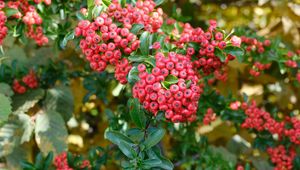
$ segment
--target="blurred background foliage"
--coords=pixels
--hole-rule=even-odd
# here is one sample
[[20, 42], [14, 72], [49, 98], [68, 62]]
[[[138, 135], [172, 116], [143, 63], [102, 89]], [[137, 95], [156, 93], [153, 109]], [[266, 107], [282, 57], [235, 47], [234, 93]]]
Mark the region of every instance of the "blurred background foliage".
[[[67, 141], [70, 151], [74, 153], [87, 153], [92, 146], [113, 147], [104, 137], [104, 132], [110, 123], [116, 129], [121, 129], [129, 126], [125, 120], [130, 119], [126, 106], [129, 95], [129, 89], [116, 83], [112, 74], [108, 72], [99, 74], [91, 72], [85, 62], [84, 57], [74, 45], [69, 43], [66, 50], [62, 52], [53, 50], [51, 46], [32, 50], [33, 44], [21, 45], [11, 40], [3, 46], [11, 48], [5, 55], [16, 57], [21, 64], [26, 66], [45, 65], [49, 63], [49, 58], [54, 58], [55, 71], [59, 71], [59, 60], [63, 63], [61, 67], [67, 67], [68, 73], [59, 72], [62, 84], [66, 83], [71, 85], [75, 108], [73, 116], [67, 123], [68, 131]], [[183, 22], [189, 22], [194, 26], [205, 27], [208, 19], [216, 19], [220, 27], [229, 32], [236, 27], [244, 26], [256, 30], [257, 34], [269, 38], [279, 37], [295, 50], [300, 48], [300, 0], [193, 0], [168, 0], [162, 6], [163, 10], [172, 17]], [[192, 161], [200, 160], [201, 155], [192, 155], [193, 160], [182, 160], [182, 150], [189, 150], [195, 146], [182, 145], [187, 140], [202, 139], [201, 135], [207, 136], [208, 143], [212, 144], [210, 151], [202, 151], [211, 156], [210, 164], [220, 163], [228, 164], [227, 160], [236, 164], [239, 160], [252, 162], [256, 169], [271, 169], [270, 164], [266, 161], [264, 153], [260, 153], [257, 149], [251, 149], [250, 143], [255, 139], [253, 135], [241, 130], [239, 135], [235, 135], [237, 131], [233, 124], [218, 119], [209, 126], [197, 127], [194, 136], [190, 136], [191, 139], [184, 136], [186, 129], [175, 131], [176, 127], [172, 127], [165, 137], [162, 143], [165, 155], [172, 160], [177, 169], [189, 169]], [[228, 82], [219, 82], [212, 88], [217, 88], [221, 94], [226, 96], [231, 95], [239, 97], [244, 93], [248, 95], [250, 99], [255, 99], [259, 105], [265, 106], [268, 110], [279, 111], [279, 116], [285, 113], [293, 112], [299, 115], [300, 103], [300, 91], [289, 83], [290, 79], [283, 77], [275, 77], [270, 74], [265, 74], [256, 78], [249, 78], [247, 65], [234, 62], [230, 63], [228, 70]], [[30, 148], [28, 154], [29, 161], [33, 159], [37, 150], [35, 141], [31, 141], [24, 146]], [[118, 169], [117, 164], [111, 161], [102, 169]], [[64, 80], [64, 74], [72, 74], [74, 78], [70, 80]], [[176, 135], [181, 138], [175, 140]], [[228, 165], [229, 170], [233, 165]], [[279, 106], [275, 110], [274, 106]]]

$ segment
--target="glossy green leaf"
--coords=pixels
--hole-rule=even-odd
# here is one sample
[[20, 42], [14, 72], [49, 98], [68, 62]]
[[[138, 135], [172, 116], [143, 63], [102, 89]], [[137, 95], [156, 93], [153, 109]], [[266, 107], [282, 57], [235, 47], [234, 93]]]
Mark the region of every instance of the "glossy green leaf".
[[244, 50], [241, 48], [234, 46], [227, 46], [224, 50], [225, 53], [230, 54], [236, 57], [237, 57], [238, 61], [241, 62], [243, 61], [244, 54]]
[[140, 49], [142, 54], [146, 56], [149, 55], [150, 39], [150, 33], [146, 31], [142, 33], [140, 39]]
[[146, 139], [143, 144], [145, 145], [145, 148], [146, 150], [149, 149], [154, 146], [158, 143], [160, 142], [163, 137], [165, 133], [165, 130], [161, 128], [156, 128], [156, 129], [149, 133], [148, 137]]
[[144, 25], [142, 24], [133, 24], [131, 30], [130, 28], [130, 32], [136, 35], [140, 32], [139, 31], [143, 29], [144, 27]]
[[146, 122], [146, 118], [145, 113], [142, 108], [142, 107], [139, 102], [138, 99], [134, 98], [130, 98], [132, 99], [129, 99], [128, 103], [129, 111], [131, 118], [136, 125], [140, 128], [145, 128]]
[[217, 56], [223, 63], [226, 59], [226, 56], [222, 50], [220, 48], [216, 47], [214, 50], [214, 52], [215, 56]]
[[129, 158], [134, 159], [132, 158], [136, 157], [137, 154], [133, 148], [133, 145], [128, 143], [124, 141], [120, 141], [119, 145], [118, 146], [120, 150], [121, 150], [123, 154], [127, 156]]

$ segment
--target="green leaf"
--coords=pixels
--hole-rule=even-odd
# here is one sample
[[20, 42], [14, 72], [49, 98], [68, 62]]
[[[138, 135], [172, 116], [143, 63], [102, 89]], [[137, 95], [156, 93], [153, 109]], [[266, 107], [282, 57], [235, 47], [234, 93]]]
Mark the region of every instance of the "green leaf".
[[7, 120], [8, 118], [8, 116], [12, 111], [11, 101], [10, 98], [1, 93], [0, 94], [0, 102], [1, 100], [0, 105], [0, 122], [3, 121]]
[[17, 9], [13, 8], [4, 8], [4, 11], [7, 18], [14, 15], [19, 12]]
[[222, 50], [220, 48], [216, 47], [214, 50], [214, 52], [215, 56], [219, 57], [219, 58], [223, 63], [226, 59], [226, 56]]
[[133, 145], [128, 143], [124, 141], [120, 141], [119, 145], [118, 146], [120, 150], [121, 150], [123, 154], [127, 156], [127, 157], [132, 159], [137, 156], [137, 154], [133, 148]]
[[73, 31], [69, 32], [68, 32], [63, 39], [60, 44], [61, 49], [65, 49], [66, 45], [67, 45], [68, 41], [73, 40], [75, 37], [75, 32]]
[[92, 9], [94, 5], [94, 0], [87, 0], [87, 2], [88, 10], [92, 10]]
[[142, 163], [142, 167], [145, 169], [150, 169], [155, 167], [159, 167], [162, 162], [161, 160], [157, 159], [145, 159], [147, 160], [143, 160]]
[[165, 133], [165, 130], [161, 128], [156, 128], [156, 129], [149, 133], [148, 137], [146, 139], [143, 144], [145, 145], [145, 148], [146, 150], [149, 149], [154, 146], [158, 143], [160, 142], [163, 137]]
[[97, 18], [100, 14], [104, 8], [103, 6], [98, 6], [98, 5], [94, 7], [92, 11], [92, 16], [93, 18]]
[[178, 78], [175, 76], [170, 74], [170, 75], [167, 76], [163, 82], [161, 82], [162, 86], [167, 89], [169, 89], [172, 84], [174, 84], [178, 83]]
[[44, 164], [44, 169], [48, 169], [51, 165], [54, 157], [52, 150], [51, 153], [50, 151], [45, 159]]
[[11, 88], [10, 85], [9, 85], [5, 83], [0, 83], [0, 93], [5, 95], [9, 97], [11, 97], [14, 93]]
[[147, 56], [149, 55], [150, 39], [150, 33], [146, 31], [144, 32], [143, 32], [140, 38], [140, 49], [142, 54]]
[[143, 29], [144, 27], [144, 25], [142, 24], [133, 24], [132, 28], [131, 28], [130, 32], [136, 35], [140, 32], [139, 31]]
[[43, 168], [43, 157], [41, 152], [39, 152], [36, 157], [35, 162], [35, 166], [38, 170], [39, 169]]
[[138, 143], [143, 139], [144, 135], [144, 131], [142, 129], [136, 128], [130, 128], [132, 129], [128, 129], [126, 132], [126, 134], [131, 140], [136, 142], [137, 143]]
[[132, 99], [129, 99], [128, 103], [129, 111], [131, 118], [136, 125], [140, 128], [145, 128], [146, 122], [146, 118], [145, 113], [142, 108], [138, 100], [139, 99], [134, 98], [130, 98]]
[[21, 166], [23, 170], [35, 170], [35, 166], [31, 163], [26, 161], [21, 161], [20, 166]]
[[67, 121], [71, 118], [74, 110], [74, 99], [73, 94], [70, 88], [65, 86], [58, 86], [51, 89], [47, 90], [46, 98], [44, 104], [47, 110], [53, 110], [59, 113], [63, 116], [64, 120]]
[[165, 0], [154, 0], [154, 1], [156, 5], [157, 6], [161, 5], [164, 1]]
[[[25, 144], [16, 146], [10, 154], [5, 157], [8, 169], [13, 170], [17, 170], [21, 169], [22, 164], [21, 163], [25, 160], [29, 160], [30, 158], [30, 156], [28, 150], [30, 150], [30, 144]], [[27, 164], [27, 167], [29, 168], [23, 168], [23, 170], [35, 170], [35, 167], [34, 169], [30, 168], [30, 164]]]
[[134, 84], [135, 82], [139, 81], [139, 75], [138, 77], [139, 72], [137, 68], [137, 66], [133, 66], [131, 70], [129, 71], [127, 79], [130, 84]]
[[156, 61], [154, 57], [150, 56], [144, 56], [136, 55], [132, 55], [128, 57], [129, 61], [134, 62], [141, 63], [145, 63], [149, 64], [153, 67], [155, 67]]
[[243, 49], [235, 46], [227, 46], [224, 50], [225, 53], [230, 54], [236, 57], [237, 57], [238, 61], [241, 62], [243, 61], [244, 51]]
[[119, 4], [120, 3], [122, 8], [124, 8], [126, 4], [126, 0], [119, 0]]
[[111, 3], [111, 0], [102, 0], [103, 4], [108, 7]]
[[13, 106], [13, 110], [14, 114], [25, 113], [31, 108], [35, 106], [36, 103], [44, 97], [44, 90], [42, 89], [37, 89], [35, 90], [27, 91], [26, 93], [21, 95], [17, 95], [13, 96], [12, 101], [13, 101], [12, 106]]
[[130, 144], [133, 144], [133, 142], [130, 138], [119, 132], [118, 131], [110, 130], [107, 129], [105, 132], [104, 136], [106, 140], [107, 139], [111, 141], [111, 142], [117, 145], [119, 145], [121, 141], [126, 142]]
[[76, 16], [78, 20], [85, 20], [86, 19], [86, 15], [85, 17], [81, 12], [77, 11], [79, 12], [76, 12]]
[[37, 143], [39, 148], [44, 155], [50, 153], [48, 152], [53, 151], [54, 154], [58, 154], [62, 152], [67, 150], [67, 146], [66, 141], [68, 133], [63, 119], [60, 114], [53, 110], [49, 110], [45, 111], [40, 111], [37, 115], [36, 120], [35, 135], [35, 139]]
[[154, 159], [159, 159], [162, 163], [159, 165], [157, 167], [168, 170], [170, 170], [174, 169], [174, 166], [171, 161], [166, 158], [165, 157], [161, 155], [161, 152], [159, 147], [154, 147], [152, 148], [148, 150], [147, 149], [147, 154], [149, 158]]

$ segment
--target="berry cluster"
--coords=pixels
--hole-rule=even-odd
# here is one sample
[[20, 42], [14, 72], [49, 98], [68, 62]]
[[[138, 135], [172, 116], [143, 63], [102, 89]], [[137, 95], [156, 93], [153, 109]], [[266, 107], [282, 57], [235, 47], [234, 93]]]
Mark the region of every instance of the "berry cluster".
[[271, 45], [271, 41], [267, 39], [262, 41], [257, 40], [259, 39], [243, 36], [241, 36], [242, 43], [246, 46], [245, 48], [247, 52], [259, 52], [257, 53], [261, 54], [265, 52], [265, 48], [270, 46]]
[[155, 32], [161, 27], [163, 21], [162, 16], [163, 13], [161, 9], [154, 10], [155, 3], [152, 1], [145, 0], [147, 1], [138, 1], [134, 7], [128, 3], [123, 9], [118, 1], [113, 1], [105, 12], [102, 13], [91, 22], [87, 20], [81, 20], [75, 30], [75, 36], [81, 36], [80, 47], [88, 60], [92, 69], [100, 72], [105, 70], [107, 63], [116, 66], [116, 73], [115, 77], [123, 84], [127, 83], [126, 77], [131, 67], [126, 59], [121, 59], [122, 55], [128, 55], [137, 50], [140, 44], [140, 42], [135, 34], [131, 33], [130, 30], [134, 24], [143, 24], [146, 31]]
[[274, 170], [289, 170], [293, 169], [293, 161], [296, 155], [295, 149], [291, 148], [288, 150], [287, 151], [283, 145], [279, 145], [278, 147], [274, 148], [269, 147], [267, 150], [267, 152], [269, 155], [272, 162], [273, 164], [274, 162], [275, 166]]
[[252, 70], [251, 68], [249, 72], [252, 76], [256, 77], [259, 76], [261, 72], [265, 70], [270, 68], [271, 67], [271, 63], [265, 64], [263, 64], [259, 62], [255, 62], [252, 68]]
[[290, 122], [292, 126], [290, 129], [287, 129], [284, 131], [285, 135], [289, 137], [290, 141], [298, 145], [300, 145], [300, 120], [295, 117], [291, 117], [293, 118], [290, 118]]
[[[54, 160], [54, 165], [56, 169], [57, 170], [72, 170], [74, 169], [70, 167], [68, 163], [67, 157], [67, 153], [65, 152], [61, 153], [61, 154], [56, 156]], [[81, 169], [90, 169], [90, 162], [87, 160], [83, 160], [79, 165], [75, 165], [77, 166]]]
[[223, 33], [216, 30], [217, 24], [215, 20], [210, 20], [210, 25], [207, 31], [202, 30], [200, 27], [194, 28], [188, 23], [180, 23], [183, 29], [184, 30], [180, 33], [176, 29], [173, 32], [178, 39], [175, 39], [173, 43], [177, 45], [177, 47], [182, 48], [188, 43], [197, 43], [200, 47], [199, 51], [195, 51], [194, 48], [187, 48], [187, 55], [194, 55], [196, 59], [193, 62], [195, 68], [202, 69], [203, 73], [207, 75], [217, 70], [221, 69], [223, 65], [227, 63], [230, 60], [234, 59], [235, 57], [225, 54], [227, 57], [225, 62], [222, 62], [218, 56], [214, 54], [216, 48], [223, 49], [230, 43], [235, 46], [240, 46], [240, 39], [235, 36], [232, 37], [230, 42], [225, 42], [225, 38]]
[[195, 121], [196, 117], [196, 112], [198, 104], [198, 101], [202, 92], [202, 88], [197, 84], [199, 79], [196, 73], [193, 69], [193, 67], [189, 57], [173, 52], [168, 53], [166, 57], [163, 53], [158, 52], [155, 56], [156, 60], [156, 67], [153, 68], [151, 73], [146, 72], [146, 67], [143, 63], [138, 66], [140, 80], [134, 85], [133, 90], [133, 96], [138, 99], [142, 103], [144, 108], [150, 111], [155, 115], [156, 115], [158, 111], [165, 111], [165, 117], [173, 122]]
[[208, 108], [204, 116], [203, 120], [203, 124], [207, 125], [211, 123], [212, 121], [216, 120], [216, 115], [213, 110], [212, 108]]
[[284, 122], [278, 122], [274, 119], [271, 117], [270, 113], [267, 112], [261, 109], [256, 106], [256, 102], [253, 101], [250, 106], [245, 103], [243, 103], [241, 107], [244, 110], [247, 117], [241, 125], [242, 128], [250, 128], [258, 130], [256, 131], [261, 131], [266, 130], [270, 132], [271, 134], [275, 134], [282, 135], [282, 133], [284, 130]]
[[13, 82], [13, 89], [16, 93], [21, 94], [25, 93], [27, 90], [27, 88], [33, 89], [38, 87], [38, 81], [36, 76], [34, 72], [31, 70], [28, 74], [23, 77], [21, 83], [19, 80], [15, 79]]
[[127, 76], [132, 67], [129, 63], [127, 59], [125, 58], [124, 58], [116, 65], [115, 70], [115, 78], [122, 84], [126, 84], [127, 82], [126, 76]]
[[2, 1], [0, 1], [0, 45], [2, 45], [3, 41], [4, 38], [6, 37], [8, 29], [7, 28], [5, 25], [7, 18], [4, 11], [1, 10], [5, 7], [5, 3]]
[[[0, 5], [3, 9], [6, 5], [9, 8], [17, 9], [18, 11], [17, 13], [11, 16], [12, 18], [21, 19], [26, 26], [27, 27], [27, 31], [26, 33], [27, 37], [34, 39], [38, 45], [43, 45], [48, 43], [48, 38], [43, 34], [43, 30], [41, 26], [42, 22], [42, 18], [40, 16], [37, 12], [36, 7], [32, 5], [27, 1], [29, 0], [22, 0], [20, 1], [7, 1], [9, 2], [0, 1]], [[47, 5], [51, 5], [51, 0], [46, 0], [43, 2]], [[37, 4], [41, 3], [41, 0], [35, 0], [34, 2]], [[2, 18], [1, 20], [1, 28], [3, 24], [4, 26], [6, 22], [6, 18], [4, 23], [2, 23]], [[3, 35], [5, 31], [2, 31]], [[3, 27], [0, 31], [4, 29]]]

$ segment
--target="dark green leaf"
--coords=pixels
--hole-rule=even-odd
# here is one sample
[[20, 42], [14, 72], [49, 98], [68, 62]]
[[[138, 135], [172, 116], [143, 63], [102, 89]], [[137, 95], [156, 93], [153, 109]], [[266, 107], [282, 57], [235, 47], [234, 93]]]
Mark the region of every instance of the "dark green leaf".
[[226, 56], [222, 50], [220, 48], [216, 47], [214, 50], [214, 52], [215, 56], [219, 57], [219, 58], [223, 63], [226, 59]]
[[139, 31], [143, 29], [144, 27], [144, 25], [142, 24], [133, 24], [132, 28], [131, 28], [130, 32], [136, 35], [140, 32]]
[[150, 169], [155, 167], [159, 167], [162, 163], [162, 161], [158, 159], [145, 159], [147, 160], [143, 160], [142, 163], [142, 167], [145, 169]]
[[172, 75], [168, 75], [162, 83], [161, 81], [162, 86], [167, 89], [169, 89], [172, 84], [174, 84], [178, 83], [178, 78], [176, 76]]
[[129, 99], [128, 103], [129, 111], [131, 118], [136, 125], [140, 128], [145, 128], [146, 120], [145, 112], [143, 110], [138, 100], [139, 99], [134, 98], [130, 98], [132, 99]]
[[143, 144], [145, 145], [145, 148], [146, 150], [149, 149], [154, 146], [158, 143], [160, 142], [163, 137], [165, 133], [165, 130], [161, 128], [158, 128], [149, 133], [148, 137], [146, 139]]
[[136, 157], [137, 154], [133, 148], [133, 145], [128, 143], [124, 141], [120, 141], [119, 145], [118, 146], [120, 150], [121, 150], [123, 154], [127, 156], [129, 158], [134, 159], [132, 158]]
[[243, 61], [244, 54], [244, 50], [241, 48], [234, 46], [227, 46], [224, 50], [225, 53], [230, 54], [236, 57], [237, 57], [238, 61], [241, 62]]
[[143, 32], [140, 38], [140, 49], [142, 54], [147, 56], [148, 54], [149, 56], [150, 39], [150, 33], [146, 31], [144, 32]]
[[121, 141], [123, 141], [129, 143], [129, 144], [133, 144], [133, 141], [128, 137], [121, 133], [117, 131], [110, 130], [106, 130], [104, 135], [105, 139], [107, 139], [111, 141], [113, 143], [117, 145], [119, 145]]
[[138, 81], [139, 81], [139, 75], [138, 77], [139, 72], [136, 66], [133, 66], [135, 67], [131, 67], [133, 68], [129, 71], [127, 80], [128, 80], [129, 83], [133, 84]]
[[19, 12], [17, 9], [13, 8], [4, 8], [4, 11], [7, 18], [14, 15], [15, 14]]
[[11, 100], [10, 98], [1, 93], [0, 94], [0, 122], [3, 121], [7, 120], [8, 116], [12, 111]]

